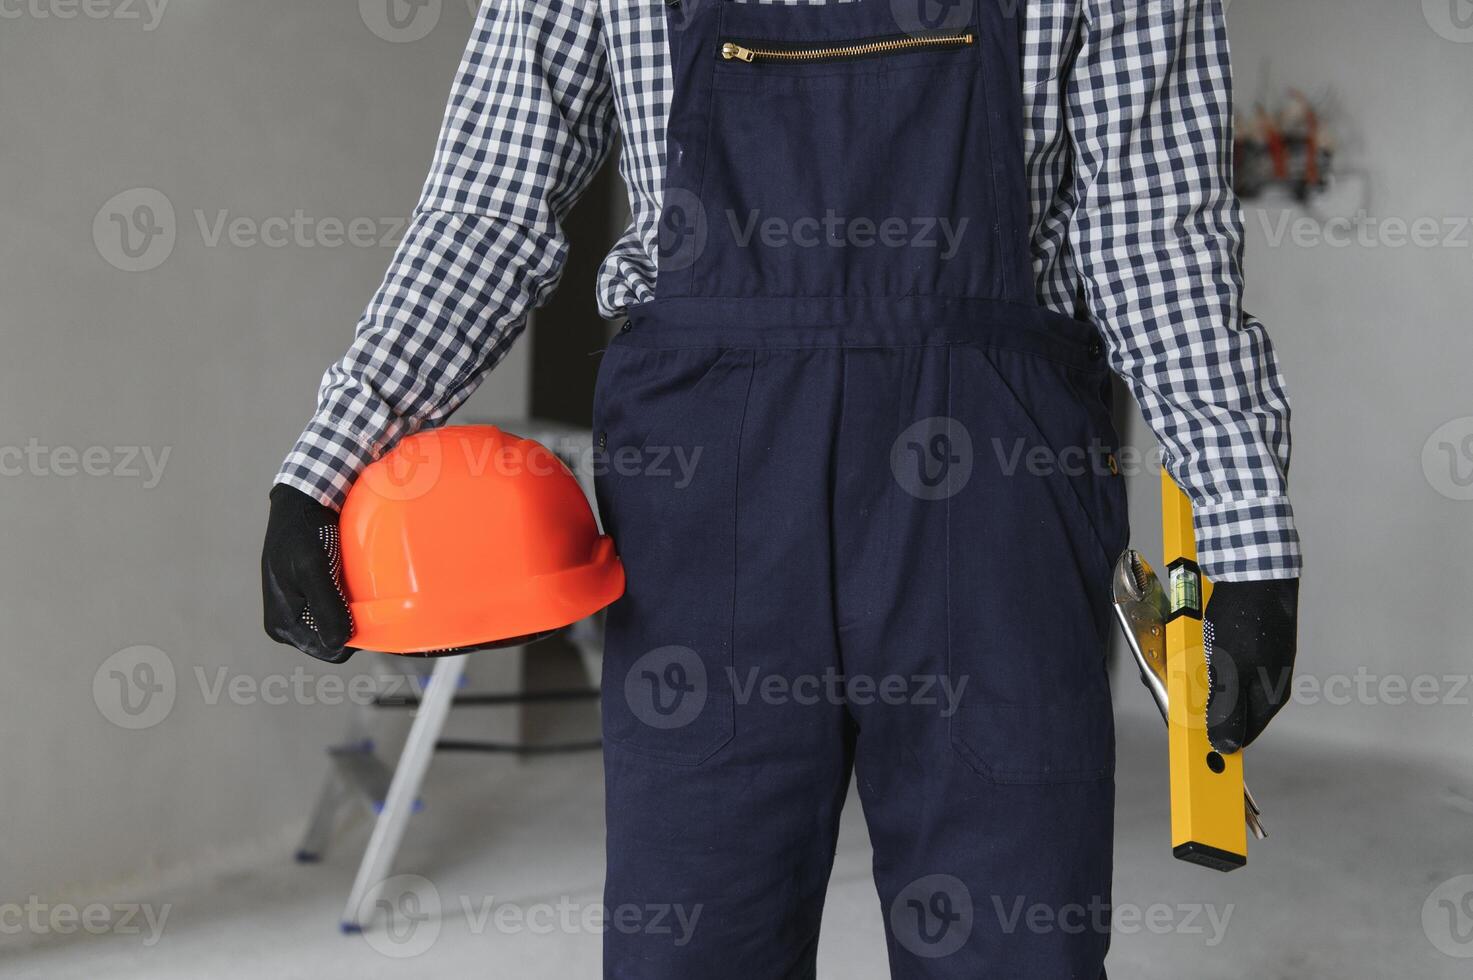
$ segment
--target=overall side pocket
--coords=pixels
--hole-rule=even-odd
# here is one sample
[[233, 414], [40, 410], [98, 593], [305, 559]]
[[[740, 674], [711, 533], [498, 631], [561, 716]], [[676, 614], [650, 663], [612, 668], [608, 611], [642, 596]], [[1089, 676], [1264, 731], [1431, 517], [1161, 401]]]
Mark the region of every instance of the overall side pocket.
[[1107, 638], [1111, 623], [1108, 565], [1096, 519], [1111, 520], [1093, 508], [1096, 493], [1114, 494], [1102, 481], [1119, 479], [1113, 475], [1075, 474], [1072, 459], [1107, 436], [1067, 367], [1036, 355], [961, 346], [952, 349], [951, 414], [970, 434], [976, 458], [969, 486], [949, 500], [948, 586], [949, 666], [953, 686], [964, 692], [950, 726], [953, 747], [980, 776], [997, 783], [1056, 783], [1109, 778], [1114, 770], [1113, 716], [1106, 664]]
[[695, 765], [710, 757], [733, 737], [734, 715], [731, 685], [736, 473], [741, 424], [752, 370], [748, 352], [710, 349], [659, 350], [623, 346], [602, 368], [595, 426], [601, 449], [596, 476], [599, 504], [626, 570], [626, 594], [608, 610], [603, 676], [603, 726], [609, 746], [678, 764]]

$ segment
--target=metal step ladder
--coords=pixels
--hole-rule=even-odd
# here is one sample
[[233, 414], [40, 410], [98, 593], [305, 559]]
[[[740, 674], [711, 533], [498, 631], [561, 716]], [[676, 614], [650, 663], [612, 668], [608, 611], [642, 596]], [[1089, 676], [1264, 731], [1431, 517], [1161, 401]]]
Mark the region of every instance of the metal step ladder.
[[[346, 740], [328, 749], [329, 771], [295, 856], [298, 863], [316, 863], [326, 851], [343, 807], [357, 801], [374, 815], [374, 825], [340, 921], [343, 933], [357, 933], [370, 926], [379, 898], [413, 814], [424, 808], [419, 791], [436, 751], [508, 753], [525, 755], [597, 750], [602, 746], [598, 740], [543, 745], [447, 739], [441, 737], [452, 706], [495, 707], [564, 701], [597, 700], [597, 687], [506, 693], [459, 694], [470, 654], [438, 658], [427, 678], [420, 674], [419, 694], [378, 696], [367, 706], [378, 709], [408, 709], [416, 712], [400, 756], [392, 768], [376, 754], [374, 740], [367, 735], [366, 712], [354, 711]], [[596, 513], [593, 490], [592, 436], [589, 431], [550, 423], [526, 421], [493, 422], [508, 431], [540, 441], [566, 462], [582, 484]], [[602, 615], [572, 625], [558, 634], [582, 655], [588, 675], [595, 678], [602, 653]]]

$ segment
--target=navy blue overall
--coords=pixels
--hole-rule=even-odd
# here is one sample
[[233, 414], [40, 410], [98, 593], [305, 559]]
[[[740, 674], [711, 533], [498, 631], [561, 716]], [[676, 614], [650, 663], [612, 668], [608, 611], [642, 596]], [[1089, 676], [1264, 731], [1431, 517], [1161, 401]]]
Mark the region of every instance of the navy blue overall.
[[[1035, 300], [1023, 164], [1018, 23], [1008, 2], [953, 3], [945, 23], [905, 23], [918, 0], [872, 0], [817, 6], [687, 0], [669, 11], [674, 80], [657, 299], [635, 310], [603, 359], [595, 403], [601, 509], [627, 569], [628, 593], [609, 610], [603, 688], [608, 834], [604, 975], [632, 980], [776, 980], [811, 977], [841, 808], [854, 773], [874, 849], [874, 875], [895, 978], [1102, 978], [1111, 884], [1114, 734], [1105, 660], [1110, 566], [1127, 542], [1124, 491], [1114, 465], [1108, 370], [1092, 326], [1042, 309]], [[908, 36], [943, 39], [838, 57], [771, 55]], [[769, 55], [722, 57], [725, 44]]]

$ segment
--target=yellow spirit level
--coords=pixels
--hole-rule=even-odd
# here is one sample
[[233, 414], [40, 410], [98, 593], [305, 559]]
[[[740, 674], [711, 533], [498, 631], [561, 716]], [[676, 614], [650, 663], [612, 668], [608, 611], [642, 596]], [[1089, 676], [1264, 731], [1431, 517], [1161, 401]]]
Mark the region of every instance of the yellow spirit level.
[[1166, 562], [1168, 607], [1166, 629], [1168, 725], [1173, 851], [1177, 858], [1226, 872], [1246, 864], [1247, 836], [1244, 818], [1244, 778], [1241, 752], [1225, 756], [1213, 750], [1207, 736], [1207, 702], [1210, 689], [1203, 639], [1202, 616], [1212, 588], [1197, 566], [1191, 502], [1164, 470], [1162, 475], [1163, 547]]
[[1226, 872], [1246, 864], [1248, 829], [1259, 839], [1266, 836], [1259, 820], [1259, 808], [1244, 784], [1241, 753], [1223, 756], [1212, 749], [1206, 734], [1206, 706], [1210, 688], [1201, 627], [1203, 611], [1211, 589], [1197, 565], [1190, 501], [1164, 471], [1162, 479], [1165, 554], [1167, 561], [1167, 582], [1163, 585], [1139, 553], [1128, 550], [1117, 566], [1114, 583], [1115, 606], [1141, 675], [1168, 725], [1173, 851], [1176, 858]]

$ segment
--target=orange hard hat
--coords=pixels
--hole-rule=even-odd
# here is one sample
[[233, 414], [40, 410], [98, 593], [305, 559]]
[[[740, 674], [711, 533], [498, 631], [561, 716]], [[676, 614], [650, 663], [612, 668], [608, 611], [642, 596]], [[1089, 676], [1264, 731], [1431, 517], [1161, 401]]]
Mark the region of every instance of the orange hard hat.
[[403, 654], [450, 652], [525, 642], [581, 620], [610, 604], [624, 592], [624, 572], [610, 538], [601, 535], [584, 491], [566, 465], [544, 446], [488, 426], [457, 426], [412, 434], [360, 473], [339, 515], [343, 581], [355, 628], [350, 647]]

